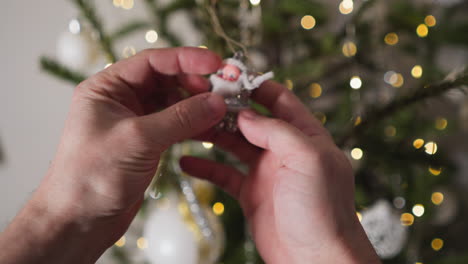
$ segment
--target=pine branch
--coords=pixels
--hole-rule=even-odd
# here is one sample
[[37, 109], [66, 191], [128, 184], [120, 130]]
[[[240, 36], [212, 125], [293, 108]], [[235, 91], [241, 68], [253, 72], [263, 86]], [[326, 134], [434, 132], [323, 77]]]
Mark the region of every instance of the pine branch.
[[147, 22], [141, 21], [134, 21], [125, 25], [111, 34], [110, 34], [109, 38], [111, 42], [114, 42], [134, 32], [145, 28], [149, 28], [150, 26]]
[[360, 135], [375, 124], [414, 104], [422, 101], [426, 99], [439, 96], [445, 92], [463, 85], [468, 85], [468, 73], [466, 73], [453, 80], [449, 80], [438, 83], [420, 87], [411, 94], [398, 99], [379, 109], [369, 111], [360, 124], [350, 129], [337, 141], [339, 146], [342, 147], [346, 145], [349, 141], [359, 135]]
[[45, 57], [41, 57], [40, 60], [40, 64], [42, 69], [55, 76], [59, 78], [70, 82], [76, 85], [86, 79], [86, 77], [82, 74], [69, 69], [65, 66], [52, 59]]
[[111, 39], [105, 34], [102, 25], [95, 12], [93, 7], [89, 4], [88, 0], [73, 0], [77, 6], [81, 11], [82, 14], [88, 21], [93, 27], [98, 34], [99, 40], [102, 48], [106, 55], [109, 62], [113, 63], [117, 61], [117, 57], [113, 51]]

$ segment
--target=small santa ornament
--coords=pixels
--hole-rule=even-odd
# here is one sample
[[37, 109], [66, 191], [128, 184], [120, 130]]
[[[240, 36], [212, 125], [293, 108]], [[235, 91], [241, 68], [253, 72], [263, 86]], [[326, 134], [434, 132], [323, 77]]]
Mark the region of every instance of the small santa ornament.
[[217, 73], [210, 76], [210, 80], [212, 87], [212, 92], [217, 93], [224, 97], [228, 112], [223, 120], [218, 127], [223, 128], [230, 132], [234, 132], [237, 131], [237, 123], [236, 125], [237, 113], [242, 110], [249, 108], [249, 99], [253, 90], [259, 87], [264, 82], [274, 77], [273, 71], [265, 74], [258, 74], [249, 70], [242, 61], [244, 55], [240, 52], [236, 52], [234, 57], [226, 59], [222, 68], [217, 71]]

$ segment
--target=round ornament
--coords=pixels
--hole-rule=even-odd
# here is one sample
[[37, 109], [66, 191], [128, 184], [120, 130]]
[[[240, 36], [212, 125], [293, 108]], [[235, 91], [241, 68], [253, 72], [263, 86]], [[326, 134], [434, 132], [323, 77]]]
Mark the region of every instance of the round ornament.
[[75, 70], [84, 70], [94, 63], [98, 59], [99, 49], [97, 44], [93, 38], [91, 32], [85, 30], [77, 20], [72, 20], [69, 26], [69, 30], [60, 34], [56, 46], [57, 57], [60, 63]]
[[209, 223], [215, 234], [212, 240], [206, 241], [200, 233], [197, 226], [192, 217], [186, 203], [180, 199], [175, 195], [171, 195], [169, 199], [165, 199], [165, 204], [154, 209], [149, 215], [143, 229], [143, 236], [147, 242], [147, 247], [144, 251], [146, 258], [150, 263], [165, 264], [177, 264], [181, 263], [188, 264], [196, 264], [201, 263], [212, 264], [216, 263], [222, 252], [224, 247], [224, 235], [221, 223], [214, 213], [205, 206], [202, 207]]
[[390, 203], [384, 200], [379, 200], [377, 202], [362, 213], [362, 218], [361, 223], [369, 239], [377, 253], [382, 259], [386, 259], [394, 257], [400, 253], [406, 241], [407, 235], [407, 229], [403, 226], [401, 224], [399, 216], [394, 212]]

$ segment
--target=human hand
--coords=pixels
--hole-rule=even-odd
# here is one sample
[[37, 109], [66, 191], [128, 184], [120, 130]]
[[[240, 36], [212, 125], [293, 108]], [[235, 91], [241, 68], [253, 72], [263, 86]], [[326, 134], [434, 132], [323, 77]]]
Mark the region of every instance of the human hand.
[[211, 141], [232, 153], [249, 166], [249, 174], [245, 175], [234, 168], [211, 161], [193, 157], [184, 157], [181, 161], [182, 168], [191, 175], [212, 181], [239, 200], [250, 227], [254, 240], [261, 255], [267, 263], [336, 263], [380, 263], [356, 216], [354, 201], [354, 179], [351, 167], [345, 155], [337, 148], [328, 132], [309, 112], [299, 99], [284, 87], [274, 82], [267, 82], [253, 94], [255, 100], [268, 108], [277, 119], [263, 117], [250, 110], [242, 112], [238, 119], [239, 128], [245, 138], [237, 135], [212, 131], [199, 138], [202, 140]]
[[[174, 49], [146, 50], [129, 59], [118, 62], [80, 84], [76, 89], [72, 99], [71, 108], [57, 153], [46, 176], [30, 201], [0, 238], [1, 248], [0, 263], [92, 263], [125, 232], [140, 207], [144, 192], [154, 175], [160, 155], [167, 147], [179, 141], [193, 137], [218, 123], [224, 115], [226, 107], [221, 96], [210, 93], [201, 94], [179, 102], [162, 111], [154, 113], [156, 109], [161, 109], [180, 99], [178, 86], [193, 94], [208, 90], [208, 82], [199, 75], [212, 73], [220, 67], [221, 59], [209, 50], [194, 48], [176, 48]], [[28, 236], [16, 236], [20, 233], [28, 232]], [[16, 243], [9, 243], [13, 237]]]

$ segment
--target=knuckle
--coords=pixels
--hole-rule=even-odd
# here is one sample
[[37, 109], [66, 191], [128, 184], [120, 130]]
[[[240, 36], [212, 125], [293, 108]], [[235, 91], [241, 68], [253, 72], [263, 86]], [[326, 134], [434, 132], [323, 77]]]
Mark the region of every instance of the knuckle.
[[193, 129], [195, 124], [194, 125], [191, 116], [190, 118], [190, 113], [188, 108], [182, 104], [176, 104], [174, 110], [177, 126], [181, 129]]

